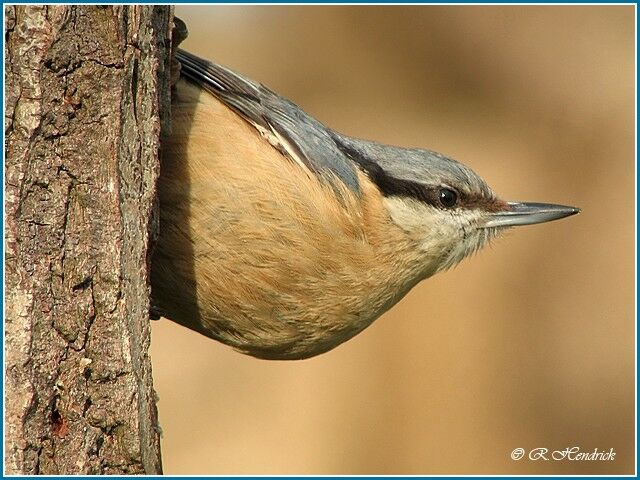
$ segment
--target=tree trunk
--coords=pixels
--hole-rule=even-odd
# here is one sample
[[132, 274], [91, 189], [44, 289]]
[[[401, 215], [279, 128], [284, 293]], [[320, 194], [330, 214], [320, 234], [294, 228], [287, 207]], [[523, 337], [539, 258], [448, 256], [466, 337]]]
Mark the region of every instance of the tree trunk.
[[149, 292], [147, 271], [157, 175], [160, 133], [167, 122], [169, 94], [169, 54], [172, 8], [161, 6], [10, 6], [6, 8], [5, 213], [6, 283], [5, 356], [5, 471], [9, 474], [52, 474], [161, 473], [159, 433], [149, 354]]

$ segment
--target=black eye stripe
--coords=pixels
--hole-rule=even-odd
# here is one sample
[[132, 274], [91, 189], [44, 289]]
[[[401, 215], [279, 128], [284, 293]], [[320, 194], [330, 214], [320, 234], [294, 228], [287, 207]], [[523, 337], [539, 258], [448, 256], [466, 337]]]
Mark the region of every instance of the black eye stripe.
[[[398, 196], [412, 198], [441, 209], [448, 209], [455, 208], [462, 205], [462, 200], [463, 196], [454, 189], [449, 187], [426, 185], [416, 182], [409, 181], [396, 178], [385, 175], [379, 175], [372, 178], [385, 196]], [[443, 191], [447, 198], [443, 200], [442, 195]]]
[[[396, 196], [412, 198], [440, 209], [473, 208], [481, 207], [490, 211], [504, 209], [504, 203], [484, 194], [475, 196], [446, 185], [428, 185], [391, 176], [379, 165], [356, 151], [339, 144], [342, 151], [355, 161], [359, 166], [376, 185], [385, 196]], [[456, 202], [451, 206], [443, 205], [440, 195], [441, 189], [448, 189], [456, 193]]]

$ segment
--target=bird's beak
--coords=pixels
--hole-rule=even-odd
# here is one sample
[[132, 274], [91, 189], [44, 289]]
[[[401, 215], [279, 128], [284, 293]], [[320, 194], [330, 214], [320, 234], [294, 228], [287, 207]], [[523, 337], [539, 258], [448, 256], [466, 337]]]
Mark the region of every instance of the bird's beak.
[[580, 209], [574, 207], [551, 204], [523, 202], [507, 202], [508, 209], [493, 213], [485, 225], [485, 227], [509, 227], [541, 223], [559, 219], [579, 213]]

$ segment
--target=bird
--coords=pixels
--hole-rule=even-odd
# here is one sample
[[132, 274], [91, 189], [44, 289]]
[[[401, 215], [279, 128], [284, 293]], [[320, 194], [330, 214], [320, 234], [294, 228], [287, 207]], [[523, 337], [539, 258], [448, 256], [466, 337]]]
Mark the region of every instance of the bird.
[[397, 147], [347, 136], [329, 128], [294, 104], [265, 86], [216, 63], [177, 48], [175, 56], [180, 66], [180, 74], [172, 89], [171, 134], [162, 142], [159, 193], [159, 231], [151, 266], [152, 315], [156, 318], [162, 316], [256, 358], [272, 360], [299, 360], [327, 352], [358, 334], [406, 295], [418, 283], [461, 262], [508, 228], [560, 219], [580, 212], [578, 208], [554, 204], [505, 201], [499, 198], [479, 175], [458, 161], [429, 149]]

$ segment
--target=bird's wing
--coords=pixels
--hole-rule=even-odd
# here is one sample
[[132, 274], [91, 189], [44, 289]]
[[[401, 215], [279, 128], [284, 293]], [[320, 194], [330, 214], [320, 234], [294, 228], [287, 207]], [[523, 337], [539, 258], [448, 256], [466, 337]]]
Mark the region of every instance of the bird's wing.
[[339, 186], [335, 183], [339, 181], [358, 194], [360, 190], [356, 167], [337, 146], [328, 129], [293, 103], [273, 92], [269, 89], [221, 66], [203, 59], [183, 50], [179, 49], [175, 57], [181, 62], [181, 74], [200, 85], [238, 113], [278, 150], [293, 161], [312, 173], [328, 182], [335, 190]]

